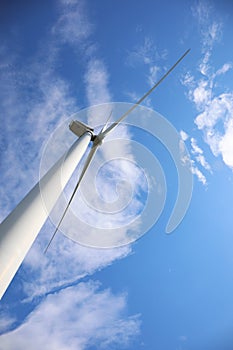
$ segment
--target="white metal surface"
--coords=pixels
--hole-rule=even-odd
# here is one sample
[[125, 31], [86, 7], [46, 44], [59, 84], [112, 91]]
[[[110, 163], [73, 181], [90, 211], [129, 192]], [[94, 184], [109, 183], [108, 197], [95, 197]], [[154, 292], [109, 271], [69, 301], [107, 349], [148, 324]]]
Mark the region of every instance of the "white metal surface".
[[84, 133], [88, 131], [93, 132], [94, 130], [95, 129], [91, 128], [87, 125], [77, 120], [73, 120], [73, 122], [72, 120], [69, 126], [70, 130], [77, 136], [79, 137], [83, 135]]
[[43, 196], [46, 195], [46, 208], [40, 192], [40, 185], [38, 182], [33, 188], [18, 205], [0, 225], [0, 299], [1, 299], [22, 262], [34, 241], [61, 193], [87, 148], [91, 138], [91, 134], [87, 132], [78, 139], [70, 149], [68, 153], [62, 157], [58, 161], [45, 175], [40, 182], [43, 187]]

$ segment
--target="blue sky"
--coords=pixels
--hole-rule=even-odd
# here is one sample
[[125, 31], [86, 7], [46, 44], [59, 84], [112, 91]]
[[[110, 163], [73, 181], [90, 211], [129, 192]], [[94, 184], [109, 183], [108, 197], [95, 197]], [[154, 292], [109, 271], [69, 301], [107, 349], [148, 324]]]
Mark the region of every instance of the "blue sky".
[[[191, 158], [194, 184], [190, 206], [180, 225], [169, 236], [164, 232], [174, 206], [178, 188], [177, 173], [171, 156], [158, 139], [123, 125], [116, 133], [128, 141], [135, 138], [157, 157], [166, 177], [167, 189], [165, 206], [156, 224], [136, 242], [119, 248], [105, 250], [82, 247], [59, 233], [46, 256], [42, 252], [55, 227], [48, 220], [0, 303], [0, 350], [27, 349], [139, 349], [152, 350], [232, 349], [233, 307], [232, 203], [233, 193], [233, 86], [232, 20], [233, 7], [229, 1], [136, 1], [87, 1], [66, 0], [41, 2], [23, 1], [1, 2], [0, 21], [0, 98], [1, 138], [0, 216], [2, 221], [39, 179], [39, 171], [45, 146], [52, 132], [74, 114], [83, 109], [97, 104], [115, 102], [135, 102], [189, 47], [192, 51], [177, 68], [143, 104], [157, 111], [173, 125], [185, 143]], [[140, 173], [136, 177], [137, 169], [122, 162], [118, 165], [109, 163], [116, 182], [122, 176], [135, 182], [137, 191], [147, 190]], [[100, 188], [105, 185], [106, 199], [112, 198], [112, 188], [104, 177], [99, 183]], [[104, 122], [90, 113], [88, 122], [92, 126]], [[134, 156], [127, 144], [122, 145], [122, 150], [132, 161]], [[135, 212], [139, 205], [137, 197], [133, 203]], [[85, 216], [87, 210], [79, 203]]]

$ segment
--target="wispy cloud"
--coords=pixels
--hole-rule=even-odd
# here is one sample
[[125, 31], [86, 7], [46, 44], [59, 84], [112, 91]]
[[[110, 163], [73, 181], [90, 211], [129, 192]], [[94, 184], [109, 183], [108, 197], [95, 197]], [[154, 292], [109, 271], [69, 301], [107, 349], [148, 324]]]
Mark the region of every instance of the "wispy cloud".
[[167, 50], [160, 51], [157, 47], [153, 40], [149, 37], [145, 37], [142, 44], [135, 46], [132, 50], [128, 52], [128, 55], [126, 63], [131, 67], [135, 68], [142, 65], [146, 67], [148, 73], [146, 77], [148, 83], [151, 88], [155, 83], [157, 81], [158, 75], [163, 67], [161, 67], [161, 61], [165, 60], [167, 56]]
[[[34, 82], [34, 92], [39, 97], [33, 97], [31, 101], [27, 103], [25, 99], [30, 98], [30, 93], [27, 97], [26, 87], [23, 92], [23, 87], [17, 85], [14, 81], [14, 74], [23, 74], [23, 72], [11, 72], [6, 80], [1, 82], [9, 92], [6, 100], [5, 94], [1, 94], [0, 99], [3, 102], [2, 107], [1, 114], [5, 116], [3, 121], [4, 129], [4, 134], [1, 147], [7, 156], [1, 159], [1, 182], [2, 208], [1, 213], [2, 219], [12, 209], [38, 179], [38, 171], [42, 145], [59, 122], [77, 106], [74, 99], [70, 95], [67, 83], [48, 74], [47, 76], [40, 75], [39, 81]], [[31, 85], [34, 73], [30, 78], [28, 72], [31, 67], [27, 67], [27, 77], [28, 85]], [[27, 181], [28, 177], [32, 180]], [[13, 87], [10, 93], [11, 86]]]
[[191, 170], [192, 172], [203, 185], [207, 185], [207, 180], [205, 176], [201, 170], [199, 169], [199, 165], [200, 165], [206, 170], [211, 171], [211, 170], [210, 166], [206, 160], [202, 149], [198, 146], [197, 141], [195, 138], [191, 137], [185, 132], [181, 129], [180, 133], [182, 141], [180, 143], [180, 151], [182, 160], [184, 163], [189, 159], [187, 159], [182, 156], [183, 152], [183, 148], [185, 147], [184, 143], [186, 144], [188, 143], [190, 147], [192, 156], [190, 156], [191, 162]]
[[193, 6], [192, 9], [193, 14], [196, 19], [198, 23], [201, 36], [203, 50], [206, 54], [206, 50], [212, 50], [213, 46], [216, 42], [220, 40], [222, 33], [222, 24], [220, 20], [218, 19], [213, 19], [213, 13], [214, 11], [212, 6], [210, 3], [203, 1], [198, 1], [198, 3]]
[[[87, 68], [86, 75], [85, 73], [86, 91], [89, 104], [90, 105], [94, 105], [103, 103], [107, 103], [111, 101], [111, 97], [108, 86], [109, 84], [109, 78], [107, 70], [104, 64], [101, 60], [96, 58], [92, 58], [88, 63]], [[104, 122], [102, 121], [97, 121], [100, 122]]]
[[47, 295], [38, 307], [30, 314], [25, 323], [13, 331], [1, 336], [0, 350], [14, 350], [16, 345], [19, 350], [27, 348], [51, 350], [59, 349], [80, 350], [85, 349], [89, 346], [97, 346], [101, 349], [108, 349], [112, 346], [119, 348], [126, 348], [130, 343], [131, 339], [139, 334], [140, 324], [138, 315], [130, 316], [126, 315], [126, 294], [115, 295], [108, 289], [101, 290], [99, 285], [93, 282], [89, 282], [66, 288], [53, 294]]
[[198, 82], [198, 86], [192, 91], [192, 96], [190, 96], [195, 104], [198, 110], [202, 110], [208, 103], [211, 97], [211, 91], [212, 90], [208, 89], [208, 82], [203, 80], [201, 80]]
[[93, 25], [90, 21], [87, 11], [85, 1], [69, 0], [60, 0], [59, 4], [60, 8], [60, 14], [58, 19], [56, 23], [52, 28], [52, 32], [55, 36], [56, 40], [60, 39], [59, 40], [60, 44], [62, 42], [76, 47], [81, 44], [85, 46], [85, 40], [89, 38], [93, 30]]
[[7, 312], [1, 311], [0, 312], [0, 334], [5, 333], [3, 332], [9, 331], [9, 330], [14, 324], [16, 320], [14, 317], [10, 316]]
[[192, 153], [197, 154], [203, 154], [203, 152], [201, 148], [197, 145], [197, 141], [196, 139], [192, 137], [191, 140]]
[[[202, 58], [197, 70], [201, 73], [201, 78], [196, 78], [189, 72], [184, 76], [183, 83], [188, 89], [188, 97], [194, 104], [199, 114], [195, 117], [195, 123], [199, 130], [203, 130], [204, 140], [209, 146], [214, 156], [221, 156], [224, 163], [233, 170], [233, 148], [232, 135], [233, 131], [232, 127], [233, 121], [233, 92], [228, 90], [227, 92], [221, 91], [221, 87], [218, 81], [219, 77], [226, 74], [232, 70], [232, 62], [225, 62], [220, 68], [216, 69], [210, 63], [210, 59], [215, 45], [220, 41], [223, 25], [220, 19], [216, 19], [216, 15], [213, 8], [205, 2], [199, 1], [197, 5], [193, 7], [193, 13], [198, 22], [199, 26], [202, 43]], [[210, 171], [210, 167], [205, 159], [202, 152], [197, 152], [196, 160], [206, 169]], [[193, 143], [193, 149], [195, 152], [195, 147]]]
[[51, 247], [46, 254], [41, 255], [45, 246], [49, 240], [54, 229], [54, 226], [48, 221], [41, 232], [25, 260], [23, 271], [22, 273], [26, 273], [28, 277], [23, 286], [25, 297], [25, 301], [31, 300], [37, 297], [43, 297], [52, 290], [59, 290], [72, 283], [78, 283], [83, 277], [92, 275], [95, 272], [111, 264], [115, 261], [124, 257], [131, 253], [131, 248], [128, 246], [121, 248], [104, 250], [85, 247], [75, 243], [63, 235], [62, 234], [58, 234]]
[[198, 146], [197, 141], [196, 139], [192, 137], [191, 140], [191, 151], [194, 155], [196, 160], [207, 170], [210, 170], [210, 166], [206, 160], [203, 153], [204, 153], [202, 149]]
[[206, 160], [203, 154], [199, 154], [195, 156], [197, 157], [196, 158], [197, 162], [199, 162], [203, 168], [204, 168], [209, 171], [211, 171], [211, 168], [209, 164]]
[[158, 53], [157, 47], [156, 46], [152, 39], [148, 37], [145, 37], [142, 44], [137, 46], [132, 50], [128, 53], [127, 63], [132, 66], [134, 67], [138, 65], [139, 64], [149, 65], [150, 67], [154, 65], [156, 61], [157, 60], [158, 60], [160, 56]]
[[194, 161], [192, 161], [192, 165], [191, 170], [194, 175], [197, 176], [198, 180], [204, 185], [208, 184], [207, 183], [206, 177], [204, 175], [197, 166], [196, 166]]
[[149, 69], [148, 81], [151, 88], [154, 85], [158, 78], [158, 74], [160, 70], [160, 68], [158, 66], [154, 65], [152, 66], [150, 66]]
[[233, 64], [228, 62], [228, 63], [223, 64], [223, 66], [216, 71], [215, 76], [224, 74], [229, 71], [229, 70], [233, 68]]

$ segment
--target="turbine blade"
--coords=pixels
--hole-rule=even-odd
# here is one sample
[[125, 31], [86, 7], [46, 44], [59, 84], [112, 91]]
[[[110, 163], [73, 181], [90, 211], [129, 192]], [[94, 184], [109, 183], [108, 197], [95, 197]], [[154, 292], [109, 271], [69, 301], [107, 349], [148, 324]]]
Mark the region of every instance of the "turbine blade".
[[140, 105], [143, 100], [150, 95], [155, 88], [168, 76], [171, 72], [181, 61], [189, 52], [190, 50], [189, 48], [177, 61], [162, 77], [148, 92], [144, 95], [127, 111], [115, 122], [108, 127], [103, 133], [104, 138], [109, 132], [110, 132], [124, 119], [139, 105]]
[[77, 183], [73, 191], [69, 201], [65, 209], [57, 226], [46, 248], [44, 252], [45, 253], [46, 253], [54, 238], [59, 229], [60, 226], [66, 214], [75, 195], [86, 172], [98, 147], [98, 145], [93, 144], [93, 145], [89, 153], [83, 168]]
[[112, 115], [112, 111], [113, 113], [112, 109], [104, 125], [99, 133], [100, 134], [101, 134], [106, 130], [107, 126], [108, 123]]

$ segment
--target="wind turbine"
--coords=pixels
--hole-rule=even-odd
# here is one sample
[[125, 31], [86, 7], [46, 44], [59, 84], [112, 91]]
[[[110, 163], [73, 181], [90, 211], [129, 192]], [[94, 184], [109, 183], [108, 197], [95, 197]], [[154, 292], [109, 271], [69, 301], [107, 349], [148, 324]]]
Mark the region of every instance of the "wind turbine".
[[[47, 251], [61, 224], [79, 187], [82, 180], [97, 150], [101, 145], [105, 137], [111, 132], [145, 99], [149, 96], [152, 92], [171, 72], [190, 51], [189, 48], [149, 91], [144, 95], [128, 110], [113, 123], [107, 127], [110, 115], [105, 125], [98, 134], [94, 134], [94, 130], [90, 127], [78, 121], [72, 121], [69, 126], [71, 131], [78, 137], [77, 141], [71, 146], [67, 154], [63, 155], [44, 176], [40, 181], [43, 185], [43, 191], [46, 191], [49, 202], [44, 206], [40, 191], [40, 185], [38, 182], [18, 205], [4, 220], [0, 225], [0, 299], [1, 299], [26, 255], [51, 211], [55, 205], [64, 188], [87, 149], [90, 142], [92, 142], [92, 146], [85, 162], [77, 183], [67, 205], [55, 230], [46, 248], [45, 252]], [[62, 168], [62, 187], [60, 183]]]

